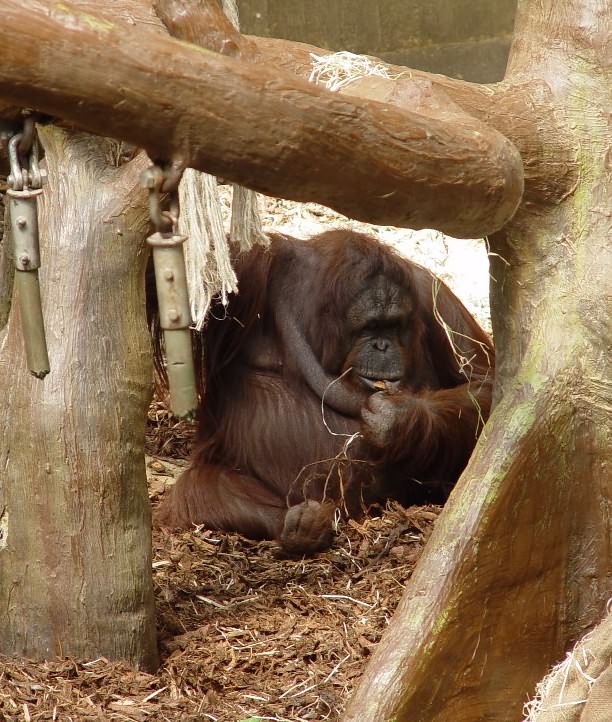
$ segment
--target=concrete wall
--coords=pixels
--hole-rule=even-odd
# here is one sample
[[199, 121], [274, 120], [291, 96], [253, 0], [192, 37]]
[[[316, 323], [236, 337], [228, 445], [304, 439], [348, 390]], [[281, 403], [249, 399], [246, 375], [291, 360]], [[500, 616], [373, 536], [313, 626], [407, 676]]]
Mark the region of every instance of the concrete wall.
[[242, 30], [247, 33], [298, 40], [333, 50], [343, 50], [374, 55], [391, 62], [478, 82], [493, 82], [503, 77], [513, 25], [516, 0], [238, 0]]

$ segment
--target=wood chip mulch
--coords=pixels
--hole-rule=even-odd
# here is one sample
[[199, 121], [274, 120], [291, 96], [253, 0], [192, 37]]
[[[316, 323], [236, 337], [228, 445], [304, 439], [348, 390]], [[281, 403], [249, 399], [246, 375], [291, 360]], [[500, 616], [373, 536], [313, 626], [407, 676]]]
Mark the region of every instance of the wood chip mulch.
[[[182, 534], [154, 531], [154, 576], [157, 604], [161, 666], [154, 676], [105, 659], [85, 660], [64, 659], [39, 663], [0, 657], [0, 722], [77, 721], [168, 722], [212, 721], [231, 722], [338, 720], [393, 612], [440, 511], [438, 507], [415, 507], [405, 510], [394, 504], [377, 516], [358, 522], [342, 523], [332, 549], [307, 560], [281, 559], [275, 543], [255, 543], [236, 535], [199, 530]], [[338, 224], [372, 232], [448, 279], [472, 277], [473, 256], [460, 252], [450, 257], [440, 234], [373, 227], [347, 220], [320, 206], [266, 199], [265, 224], [303, 237]], [[174, 421], [162, 402], [154, 402], [150, 407], [147, 453], [155, 458], [147, 463], [153, 504], [164, 490], [168, 478], [184, 465], [193, 440], [193, 425]], [[488, 315], [486, 274], [472, 294], [477, 300], [474, 313], [482, 306], [486, 326]]]
[[[360, 522], [342, 522], [332, 549], [313, 558], [300, 560], [283, 558], [274, 542], [255, 542], [236, 535], [200, 529], [182, 533], [154, 530], [154, 572], [161, 666], [153, 676], [105, 659], [37, 662], [0, 658], [0, 720], [73, 722], [95, 720], [188, 722], [197, 720], [231, 722], [338, 720], [395, 608], [440, 510], [437, 506], [406, 508], [395, 504]], [[192, 433], [186, 426], [168, 432], [169, 419], [158, 419], [152, 406], [149, 449], [160, 441], [174, 447], [189, 446]], [[159, 458], [149, 462], [152, 501], [155, 505], [163, 490], [170, 460]]]

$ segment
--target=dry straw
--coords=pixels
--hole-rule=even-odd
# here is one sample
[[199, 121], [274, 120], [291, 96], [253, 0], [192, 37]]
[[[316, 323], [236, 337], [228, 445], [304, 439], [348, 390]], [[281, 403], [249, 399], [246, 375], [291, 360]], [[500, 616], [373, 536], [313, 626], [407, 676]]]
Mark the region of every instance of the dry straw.
[[399, 76], [390, 74], [386, 66], [367, 56], [354, 54], [346, 51], [321, 56], [311, 53], [312, 63], [312, 71], [309, 78], [310, 82], [324, 85], [328, 90], [337, 91], [362, 77], [374, 76], [389, 79], [393, 79]]

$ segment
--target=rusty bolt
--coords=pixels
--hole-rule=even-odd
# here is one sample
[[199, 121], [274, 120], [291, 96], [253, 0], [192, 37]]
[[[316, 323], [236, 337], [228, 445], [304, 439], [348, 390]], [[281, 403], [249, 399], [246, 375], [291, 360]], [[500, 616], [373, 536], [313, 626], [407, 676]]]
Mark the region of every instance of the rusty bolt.
[[19, 261], [20, 264], [24, 267], [28, 267], [30, 264], [30, 259], [27, 255], [23, 254], [25, 255], [20, 256]]
[[16, 223], [18, 227], [18, 228], [23, 229], [27, 226], [27, 220], [24, 216], [20, 216], [16, 218]]
[[169, 282], [174, 280], [174, 274], [172, 270], [170, 269], [165, 269], [163, 273], [163, 279]]

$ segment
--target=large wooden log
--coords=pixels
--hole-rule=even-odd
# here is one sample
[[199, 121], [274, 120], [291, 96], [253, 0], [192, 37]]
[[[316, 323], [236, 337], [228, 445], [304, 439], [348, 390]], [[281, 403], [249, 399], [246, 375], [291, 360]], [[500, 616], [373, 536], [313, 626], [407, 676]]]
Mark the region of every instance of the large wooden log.
[[170, 158], [271, 195], [321, 202], [351, 217], [367, 221], [417, 228], [434, 227], [457, 236], [475, 236], [490, 233], [504, 225], [520, 203], [523, 187], [522, 162], [513, 144], [498, 132], [469, 116], [433, 117], [388, 104], [335, 94], [267, 66], [256, 67], [152, 32], [145, 28], [86, 14], [67, 3], [52, 5], [35, 0], [16, 3], [0, 0], [0, 42], [4, 48], [0, 72], [0, 97], [61, 117], [92, 132], [121, 138], [145, 147], [152, 157]]
[[[462, 122], [460, 111], [498, 130], [518, 148], [524, 164], [524, 201], [557, 204], [575, 187], [577, 181], [570, 131], [555, 111], [553, 95], [548, 84], [541, 79], [529, 75], [491, 85], [482, 85], [387, 63], [377, 58], [371, 58], [374, 64], [385, 69], [387, 77], [375, 76], [357, 78], [340, 89], [341, 94], [374, 100], [428, 116], [444, 117]], [[280, 39], [244, 35], [236, 31], [221, 10], [217, 0], [153, 0], [156, 13], [173, 36], [256, 65], [261, 65], [289, 72], [303, 78], [309, 78], [313, 70], [313, 58], [327, 55], [329, 51], [309, 44]]]

